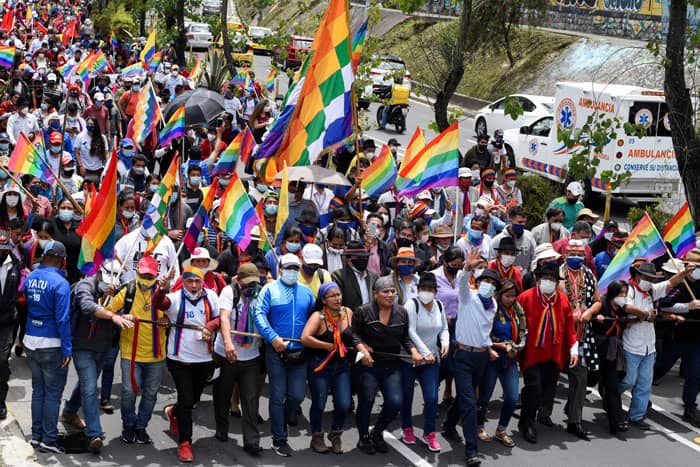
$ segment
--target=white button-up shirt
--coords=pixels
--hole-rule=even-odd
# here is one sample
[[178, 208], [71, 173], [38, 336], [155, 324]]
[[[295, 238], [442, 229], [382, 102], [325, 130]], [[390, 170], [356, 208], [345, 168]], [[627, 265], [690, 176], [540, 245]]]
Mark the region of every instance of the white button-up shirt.
[[[633, 320], [631, 325], [624, 330], [623, 335], [623, 346], [624, 350], [636, 355], [647, 355], [655, 352], [655, 331], [653, 322], [637, 320]], [[650, 312], [654, 310], [654, 301], [658, 300], [667, 294], [668, 281], [664, 281], [660, 283], [654, 284], [647, 294], [643, 294], [630, 285], [627, 296], [627, 304], [638, 308], [644, 311]]]

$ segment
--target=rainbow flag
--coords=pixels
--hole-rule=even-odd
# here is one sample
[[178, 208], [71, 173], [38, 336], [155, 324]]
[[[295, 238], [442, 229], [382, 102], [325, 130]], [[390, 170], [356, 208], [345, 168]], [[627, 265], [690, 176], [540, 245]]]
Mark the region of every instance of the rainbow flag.
[[217, 177], [209, 188], [206, 195], [198, 208], [188, 229], [183, 239], [184, 244], [191, 254], [197, 246], [197, 240], [199, 235], [203, 228], [207, 216], [213, 205], [219, 181]]
[[93, 74], [97, 74], [109, 68], [110, 66], [109, 62], [104, 54], [101, 50], [99, 50], [93, 54], [93, 58], [89, 64], [89, 68], [88, 71]]
[[221, 208], [219, 219], [219, 223], [220, 227], [229, 237], [237, 242], [241, 250], [246, 249], [251, 240], [251, 231], [253, 227], [260, 224], [256, 211], [251, 202], [249, 196], [237, 174], [234, 172], [229, 184], [222, 197]]
[[144, 64], [148, 65], [152, 59], [156, 51], [156, 34], [155, 30], [151, 31], [145, 44], [143, 49], [140, 54], [140, 59]]
[[116, 51], [119, 47], [119, 42], [113, 30], [112, 29], [110, 37], [110, 41], [113, 51]]
[[196, 86], [198, 82], [198, 79], [201, 73], [201, 59], [199, 55], [197, 55], [195, 62], [190, 71], [189, 75], [189, 79], [193, 81], [195, 85]]
[[159, 143], [161, 147], [164, 147], [174, 140], [185, 136], [185, 105], [183, 104], [173, 113], [170, 119], [159, 134]]
[[694, 225], [692, 218], [687, 200], [684, 204], [664, 228], [662, 236], [663, 240], [671, 244], [676, 257], [682, 257], [692, 249], [695, 248], [696, 240]]
[[598, 284], [601, 295], [605, 294], [610, 283], [615, 280], [622, 280], [627, 281], [630, 277], [629, 269], [636, 258], [645, 258], [650, 261], [666, 253], [666, 249], [662, 237], [646, 211], [644, 215], [632, 231], [624, 244], [613, 259], [600, 279]]
[[73, 71], [77, 65], [66, 62], [63, 66], [58, 67], [59, 74], [60, 73], [64, 79], [64, 80], [68, 80], [67, 79]]
[[249, 126], [246, 126], [242, 131], [240, 155], [241, 161], [245, 164], [247, 164], [249, 158], [257, 146], [257, 144], [255, 140], [252, 132]]
[[12, 46], [2, 46], [0, 49], [0, 66], [11, 69], [13, 68], [15, 55], [16, 51], [16, 47]]
[[123, 78], [131, 77], [136, 76], [140, 76], [143, 74], [144, 70], [142, 62], [137, 62], [133, 64], [126, 67], [122, 69], [121, 76]]
[[258, 243], [258, 248], [266, 253], [271, 249], [269, 238], [265, 225], [264, 218], [264, 198], [261, 197], [258, 201], [255, 207], [256, 213], [260, 221], [258, 225], [260, 234], [260, 239]]
[[23, 132], [20, 132], [17, 143], [10, 157], [7, 167], [8, 170], [17, 174], [26, 174], [41, 178], [45, 182], [52, 184], [55, 182], [54, 176], [49, 168], [41, 157], [39, 151]]
[[267, 91], [271, 94], [274, 92], [275, 86], [275, 80], [277, 76], [277, 71], [275, 68], [271, 68], [270, 71], [267, 76], [266, 81], [266, 87]]
[[362, 173], [362, 187], [367, 193], [367, 197], [375, 197], [390, 189], [395, 183], [397, 172], [395, 161], [390, 149], [387, 145], [383, 145], [379, 155], [374, 159], [369, 167]]
[[148, 85], [140, 90], [135, 113], [133, 117], [133, 135], [132, 139], [139, 145], [143, 143], [150, 133], [155, 130], [156, 125], [162, 118], [162, 116], [152, 86]]
[[412, 196], [421, 191], [431, 188], [454, 186], [458, 185], [459, 153], [459, 140], [458, 121], [456, 121], [427, 145], [407, 164], [403, 165], [398, 175], [404, 178], [405, 183], [400, 191], [398, 196]]
[[[270, 174], [286, 162], [287, 166], [305, 166], [312, 165], [323, 151], [346, 140], [353, 134], [352, 118], [354, 110], [351, 93], [354, 80], [352, 69], [350, 47], [351, 43], [348, 4], [347, 0], [330, 0], [315, 36], [310, 52], [311, 62], [285, 137], [275, 159], [268, 161], [265, 179], [268, 184], [278, 171], [270, 177]], [[457, 179], [455, 172], [455, 185]]]
[[369, 17], [361, 26], [358, 30], [353, 38], [352, 43], [352, 59], [353, 71], [357, 73], [360, 61], [367, 32]]
[[396, 183], [398, 193], [409, 185], [410, 181], [404, 178], [400, 175], [404, 169], [404, 168], [409, 166], [416, 155], [420, 153], [426, 145], [425, 137], [421, 128], [417, 127], [408, 144], [399, 168]]
[[230, 80], [230, 84], [238, 85], [244, 88], [242, 89], [247, 89], [250, 85], [250, 77], [248, 71], [248, 67], [245, 67], [242, 72], [238, 73]]
[[87, 276], [95, 274], [105, 259], [112, 258], [114, 254], [114, 248], [116, 241], [115, 227], [117, 214], [117, 180], [118, 176], [117, 165], [118, 157], [115, 149], [114, 149], [104, 174], [99, 193], [91, 200], [89, 208], [86, 201], [86, 215], [76, 231], [81, 238], [81, 251], [77, 267]]
[[179, 165], [179, 156], [176, 155], [173, 159], [170, 166], [153, 197], [145, 214], [142, 223], [143, 230], [148, 235], [150, 239], [148, 251], [155, 247], [160, 239], [167, 231], [166, 217], [167, 209], [178, 174], [177, 172]]
[[154, 54], [152, 59], [151, 60], [148, 65], [148, 72], [153, 74], [157, 72], [159, 66], [162, 60], [163, 53], [162, 51], [158, 51], [158, 52]]
[[235, 166], [241, 151], [242, 132], [239, 132], [229, 145], [220, 155], [218, 160], [211, 173], [212, 176], [228, 174], [235, 171]]

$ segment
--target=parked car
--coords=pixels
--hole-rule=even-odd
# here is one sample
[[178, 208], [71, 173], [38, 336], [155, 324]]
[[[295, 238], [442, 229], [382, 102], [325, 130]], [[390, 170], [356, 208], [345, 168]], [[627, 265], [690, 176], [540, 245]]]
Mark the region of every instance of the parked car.
[[[239, 66], [251, 66], [253, 62], [253, 50], [252, 43], [246, 35], [237, 32], [231, 35], [232, 57], [235, 64]], [[222, 35], [218, 34], [212, 45], [217, 49], [223, 50], [223, 42]]]
[[273, 34], [273, 32], [271, 29], [263, 27], [251, 26], [248, 30], [248, 36], [252, 44], [253, 49], [254, 53], [268, 54], [268, 55], [272, 53], [272, 46], [265, 40]]
[[501, 129], [505, 130], [529, 125], [539, 118], [553, 114], [554, 97], [520, 94], [516, 94], [511, 96], [517, 98], [524, 111], [524, 113], [514, 120], [511, 116], [505, 113], [506, 97], [502, 98], [480, 109], [475, 117], [474, 131], [477, 135], [495, 131], [497, 129]]
[[205, 23], [190, 23], [186, 25], [185, 35], [187, 40], [186, 44], [186, 48], [195, 50], [206, 49], [210, 46], [212, 39], [212, 35], [210, 25]]
[[403, 84], [411, 87], [411, 75], [407, 69], [405, 62], [399, 56], [389, 55], [381, 55], [377, 57], [372, 57], [372, 61], [378, 61], [376, 65], [371, 68], [370, 73], [370, 77], [374, 93], [394, 83], [394, 77], [403, 70]]
[[311, 37], [292, 35], [290, 37], [289, 44], [285, 46], [275, 46], [273, 50], [273, 58], [275, 63], [276, 63], [285, 70], [289, 68], [297, 68], [301, 65], [303, 58], [310, 50], [313, 40]]
[[202, 15], [217, 15], [220, 13], [222, 5], [222, 0], [204, 0], [202, 4]]

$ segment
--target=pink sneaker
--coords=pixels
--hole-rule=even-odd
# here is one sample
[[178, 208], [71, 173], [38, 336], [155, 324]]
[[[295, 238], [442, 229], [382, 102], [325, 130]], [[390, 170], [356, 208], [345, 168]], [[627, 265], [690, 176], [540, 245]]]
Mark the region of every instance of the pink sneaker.
[[409, 428], [404, 428], [402, 431], [402, 439], [403, 443], [409, 445], [413, 445], [416, 443], [416, 439], [412, 427], [407, 427]]
[[441, 448], [440, 444], [437, 440], [435, 431], [421, 437], [423, 441], [431, 452], [440, 452]]

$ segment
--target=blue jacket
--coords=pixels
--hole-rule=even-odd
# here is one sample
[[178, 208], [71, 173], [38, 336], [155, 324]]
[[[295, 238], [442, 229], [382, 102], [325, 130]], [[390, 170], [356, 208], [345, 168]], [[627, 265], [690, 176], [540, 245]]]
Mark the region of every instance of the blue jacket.
[[613, 258], [611, 258], [606, 250], [598, 253], [594, 258], [594, 262], [596, 270], [596, 278], [599, 279], [604, 273], [611, 262]]
[[[291, 287], [277, 280], [264, 286], [258, 296], [254, 316], [256, 326], [268, 345], [277, 337], [299, 339], [309, 316], [312, 312], [315, 300], [313, 294], [309, 288], [299, 283]], [[294, 349], [303, 347], [298, 343], [289, 343], [289, 348]]]
[[40, 265], [37, 269], [31, 272], [26, 279], [24, 288], [27, 305], [27, 316], [26, 335], [50, 338], [60, 338], [62, 356], [72, 356], [70, 308], [70, 286], [67, 280], [65, 271], [51, 266]]

